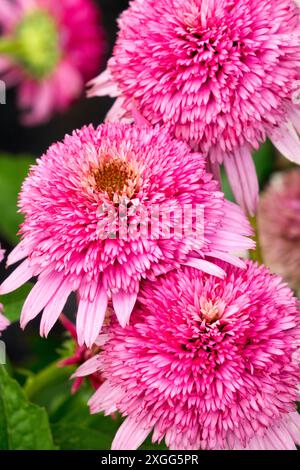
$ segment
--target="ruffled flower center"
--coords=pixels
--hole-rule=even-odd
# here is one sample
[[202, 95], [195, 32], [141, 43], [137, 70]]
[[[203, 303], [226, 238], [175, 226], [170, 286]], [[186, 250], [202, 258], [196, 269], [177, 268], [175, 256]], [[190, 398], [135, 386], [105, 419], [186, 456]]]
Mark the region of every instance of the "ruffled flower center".
[[26, 71], [32, 77], [39, 80], [43, 79], [51, 74], [55, 68], [60, 58], [59, 32], [56, 23], [50, 14], [43, 10], [34, 10], [26, 15], [17, 26], [13, 34], [9, 36], [1, 38], [0, 43], [0, 52], [7, 55], [20, 64]]
[[93, 170], [93, 175], [96, 190], [106, 194], [111, 201], [118, 202], [119, 198], [122, 197], [132, 198], [138, 189], [139, 183], [139, 175], [137, 171], [131, 163], [120, 158], [108, 158], [110, 157], [102, 159], [98, 168]]

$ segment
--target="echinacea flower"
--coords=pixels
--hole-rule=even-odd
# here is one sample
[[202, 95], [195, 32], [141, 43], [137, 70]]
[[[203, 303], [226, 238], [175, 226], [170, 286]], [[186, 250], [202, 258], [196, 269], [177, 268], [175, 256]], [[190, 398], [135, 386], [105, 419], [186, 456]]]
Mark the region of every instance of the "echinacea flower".
[[22, 112], [23, 123], [30, 125], [41, 123], [47, 121], [53, 113], [65, 111], [74, 99], [80, 96], [86, 82], [96, 74], [99, 69], [103, 57], [104, 47], [104, 35], [101, 24], [99, 12], [92, 0], [61, 0], [57, 1], [49, 0], [0, 0], [0, 24], [1, 28], [0, 45], [0, 77], [8, 87], [18, 85], [18, 105]]
[[273, 176], [269, 186], [262, 195], [259, 202], [257, 219], [260, 242], [262, 254], [264, 261], [275, 273], [283, 277], [296, 292], [300, 292], [300, 169], [293, 169], [283, 173], [279, 173]]
[[296, 449], [295, 444], [300, 444], [300, 417], [295, 410], [300, 376], [299, 367], [300, 315], [297, 300], [290, 289], [264, 267], [248, 261], [246, 270], [221, 264], [228, 276], [222, 280], [192, 268], [186, 267], [163, 276], [156, 281], [143, 283], [129, 326], [122, 328], [117, 325], [110, 328], [109, 337], [98, 357], [89, 361], [77, 371], [76, 376], [80, 377], [101, 371], [105, 380], [90, 400], [91, 413], [102, 412], [109, 414], [118, 411], [126, 418], [116, 434], [112, 448], [120, 450], [138, 448], [153, 430], [152, 441], [159, 442], [165, 439], [166, 444], [171, 450], [246, 449]]
[[162, 124], [169, 127], [173, 135], [188, 142], [193, 148], [209, 155], [212, 167], [218, 172], [218, 165], [224, 163], [237, 201], [251, 214], [255, 213], [258, 193], [257, 176], [251, 154], [268, 136], [286, 157], [300, 164], [300, 141], [296, 131], [300, 132], [300, 8], [293, 0], [134, 0], [118, 20], [120, 29], [113, 55], [105, 72], [92, 82], [91, 96], [101, 96], [108, 94], [119, 97], [107, 118], [118, 119], [135, 107], [152, 124]]
[[[101, 335], [98, 343], [97, 339], [95, 343], [91, 348], [88, 348], [84, 345], [80, 346], [78, 343], [77, 335], [75, 326], [65, 315], [61, 314], [59, 320], [66, 330], [70, 335], [74, 343], [74, 354], [60, 361], [58, 365], [59, 367], [76, 366], [78, 367], [94, 357], [97, 356], [101, 349], [102, 342], [105, 335]], [[97, 390], [103, 382], [102, 375], [100, 372], [96, 371], [87, 377], [89, 381], [94, 390]], [[72, 385], [71, 393], [74, 394], [78, 391], [84, 381], [84, 377], [76, 377]]]
[[21, 229], [22, 240], [8, 258], [8, 265], [26, 258], [0, 287], [0, 294], [11, 292], [36, 275], [39, 279], [25, 302], [21, 316], [22, 328], [43, 310], [40, 333], [46, 336], [56, 321], [72, 291], [78, 294], [77, 332], [79, 345], [92, 346], [101, 329], [110, 297], [119, 321], [123, 326], [127, 324], [138, 293], [141, 278], [153, 279], [185, 263], [221, 277], [225, 275], [224, 271], [210, 260], [219, 258], [240, 266], [241, 262], [233, 253], [255, 246], [254, 242], [246, 237], [251, 231], [248, 221], [239, 207], [225, 200], [218, 188], [218, 184], [205, 169], [205, 158], [199, 154], [191, 154], [187, 145], [171, 138], [166, 129], [141, 127], [118, 123], [101, 125], [96, 129], [90, 126], [66, 136], [63, 142], [53, 145], [31, 170], [22, 188], [19, 206], [26, 219]]
[[[0, 333], [8, 327], [10, 323], [8, 319], [3, 315], [4, 306], [0, 303]], [[0, 247], [0, 263], [2, 262], [4, 258], [5, 250], [1, 249], [1, 244]]]

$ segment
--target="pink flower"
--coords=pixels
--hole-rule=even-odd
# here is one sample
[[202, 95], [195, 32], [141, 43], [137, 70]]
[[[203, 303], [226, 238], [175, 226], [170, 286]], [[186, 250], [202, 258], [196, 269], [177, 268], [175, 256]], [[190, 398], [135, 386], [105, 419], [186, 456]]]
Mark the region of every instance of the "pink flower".
[[284, 173], [276, 174], [271, 181], [270, 185], [263, 194], [259, 203], [257, 220], [262, 253], [265, 263], [276, 273], [282, 276], [294, 290], [300, 292], [300, 183], [300, 169], [294, 169]]
[[121, 450], [138, 448], [153, 430], [152, 442], [159, 442], [164, 438], [168, 447], [174, 450], [223, 449], [295, 449], [295, 444], [300, 444], [300, 417], [296, 412], [297, 388], [300, 379], [299, 366], [300, 322], [298, 304], [290, 289], [266, 269], [248, 261], [246, 270], [221, 264], [227, 272], [227, 278], [220, 281], [208, 274], [189, 268], [173, 271], [154, 282], [144, 282], [128, 327], [122, 328], [117, 325], [110, 329], [109, 337], [96, 361], [88, 362], [76, 372], [78, 377], [101, 371], [105, 380], [89, 402], [92, 413], [103, 411], [106, 415], [118, 411], [126, 418], [116, 435], [111, 448]]
[[[244, 265], [232, 252], [254, 247], [254, 242], [246, 236], [251, 233], [249, 223], [239, 207], [225, 200], [212, 176], [205, 171], [205, 158], [199, 154], [191, 154], [187, 145], [171, 138], [166, 129], [139, 127], [122, 124], [100, 125], [96, 130], [91, 125], [66, 136], [64, 142], [53, 145], [31, 170], [20, 195], [20, 208], [26, 219], [21, 229], [22, 241], [8, 257], [8, 265], [27, 258], [0, 287], [1, 294], [14, 290], [34, 276], [39, 278], [26, 301], [21, 316], [21, 323], [23, 327], [43, 310], [40, 334], [47, 335], [56, 321], [72, 291], [79, 294], [77, 321], [78, 343], [92, 346], [101, 329], [110, 296], [119, 321], [123, 326], [127, 324], [138, 293], [141, 279], [147, 278], [151, 280], [183, 264], [188, 264], [220, 277], [225, 275], [225, 271], [212, 262], [212, 258], [219, 258], [240, 266]], [[181, 220], [186, 208], [190, 209], [196, 231], [190, 231], [186, 220]], [[196, 215], [198, 207], [202, 208], [199, 219]], [[151, 214], [151, 226], [145, 224]], [[181, 234], [177, 229], [184, 227]]]
[[[78, 367], [94, 357], [97, 356], [101, 349], [102, 341], [102, 337], [105, 337], [105, 335], [101, 335], [100, 341], [95, 343], [89, 350], [85, 345], [79, 346], [78, 341], [75, 325], [67, 318], [62, 313], [59, 318], [61, 323], [70, 334], [74, 342], [75, 346], [73, 355], [64, 359], [60, 361], [58, 365], [61, 367], [74, 366], [74, 365]], [[96, 391], [103, 382], [102, 375], [100, 372], [96, 371], [96, 372], [89, 375], [88, 379], [92, 387], [93, 387]], [[84, 381], [84, 377], [76, 377], [73, 383], [71, 391], [73, 395], [78, 391]]]
[[[4, 307], [0, 302], [0, 333], [8, 327], [10, 323], [7, 319], [3, 314]], [[0, 247], [0, 264], [4, 258], [5, 250], [1, 249], [1, 244]]]
[[0, 75], [8, 87], [18, 85], [18, 105], [22, 112], [22, 119], [24, 124], [33, 125], [47, 121], [53, 113], [65, 111], [74, 99], [79, 97], [85, 84], [99, 69], [104, 50], [104, 35], [101, 25], [99, 13], [92, 0], [62, 0], [58, 1], [48, 0], [0, 0], [0, 24], [3, 29], [3, 34], [0, 40]]
[[300, 164], [300, 141], [296, 131], [300, 132], [300, 10], [294, 0], [134, 0], [118, 21], [120, 29], [113, 56], [106, 71], [92, 82], [91, 96], [108, 94], [119, 97], [107, 119], [118, 119], [135, 107], [150, 123], [167, 125], [175, 136], [186, 141], [195, 149], [209, 154], [212, 167], [217, 174], [219, 164], [224, 163], [237, 201], [253, 215], [256, 208], [258, 189], [257, 177], [251, 154], [268, 136], [286, 157]]

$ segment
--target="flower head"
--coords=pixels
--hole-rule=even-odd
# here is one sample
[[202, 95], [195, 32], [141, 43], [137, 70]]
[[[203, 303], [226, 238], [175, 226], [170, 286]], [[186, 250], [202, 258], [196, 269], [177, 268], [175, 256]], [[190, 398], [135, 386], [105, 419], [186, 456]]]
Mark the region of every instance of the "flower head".
[[260, 200], [258, 208], [258, 223], [260, 242], [265, 263], [276, 273], [282, 276], [287, 283], [294, 289], [299, 292], [300, 290], [300, 274], [299, 270], [300, 262], [300, 169], [294, 169], [284, 173], [275, 174], [269, 186], [263, 194]]
[[226, 274], [209, 259], [220, 258], [238, 265], [243, 263], [231, 253], [253, 247], [253, 241], [246, 237], [251, 231], [248, 221], [238, 206], [226, 201], [217, 184], [205, 169], [205, 158], [199, 154], [191, 154], [187, 145], [171, 138], [166, 130], [157, 127], [152, 129], [122, 124], [106, 124], [95, 129], [91, 126], [76, 131], [62, 142], [53, 145], [31, 170], [20, 195], [20, 210], [26, 217], [21, 229], [22, 241], [8, 257], [8, 265], [27, 258], [1, 286], [0, 293], [13, 291], [33, 276], [40, 278], [24, 304], [20, 322], [24, 326], [44, 309], [41, 324], [41, 333], [47, 335], [60, 313], [71, 292], [79, 292], [77, 331], [79, 344], [92, 345], [99, 334], [110, 296], [119, 321], [123, 326], [127, 324], [138, 293], [140, 281], [145, 278], [152, 279], [186, 263], [221, 277]]
[[113, 442], [113, 449], [136, 449], [153, 430], [152, 442], [164, 440], [170, 449], [295, 449], [295, 444], [300, 444], [300, 417], [296, 412], [299, 378], [300, 315], [297, 302], [290, 289], [264, 267], [248, 261], [246, 270], [223, 265], [228, 277], [222, 280], [188, 267], [171, 272], [154, 282], [144, 282], [129, 326], [110, 328], [109, 337], [98, 357], [98, 365], [93, 357], [93, 364], [88, 362], [76, 372], [78, 377], [97, 371], [102, 372], [105, 381], [90, 400], [91, 411], [109, 414], [118, 410], [126, 417]]
[[79, 96], [85, 84], [99, 69], [104, 50], [104, 35], [101, 27], [100, 16], [92, 0], [63, 0], [55, 2], [51, 0], [17, 0], [13, 2], [6, 0], [0, 0], [0, 24], [2, 28], [2, 35], [0, 39], [0, 76], [8, 86], [18, 85], [18, 103], [23, 113], [23, 122], [30, 125], [46, 121], [56, 111], [64, 111], [74, 99]]
[[299, 92], [300, 88], [300, 10], [294, 0], [133, 0], [118, 22], [120, 29], [114, 52], [107, 71], [94, 81], [91, 95], [111, 94], [119, 97], [110, 115], [110, 119], [117, 118], [134, 106], [152, 124], [163, 124], [169, 127], [173, 135], [186, 141], [195, 149], [209, 154], [213, 166], [224, 162], [238, 202], [251, 213], [255, 212], [258, 189], [257, 178], [251, 154], [268, 136], [289, 159], [300, 162], [300, 142], [295, 129], [300, 130]]

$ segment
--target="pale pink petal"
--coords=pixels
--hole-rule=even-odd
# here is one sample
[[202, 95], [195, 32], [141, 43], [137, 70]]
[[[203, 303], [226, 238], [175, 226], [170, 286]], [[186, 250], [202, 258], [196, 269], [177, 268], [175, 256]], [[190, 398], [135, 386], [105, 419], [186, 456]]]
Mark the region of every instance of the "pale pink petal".
[[113, 441], [112, 446], [112, 450], [134, 450], [138, 449], [150, 433], [153, 427], [143, 427], [143, 422], [136, 421], [135, 418], [128, 417], [122, 424], [118, 430]]
[[129, 324], [129, 320], [137, 298], [137, 293], [132, 294], [121, 291], [117, 293], [112, 295], [112, 299], [114, 310], [121, 326], [124, 327]]
[[224, 166], [236, 200], [241, 207], [248, 213], [253, 216], [256, 212], [258, 199], [259, 187], [257, 175], [251, 152], [248, 147], [242, 147], [241, 149], [237, 150], [233, 153], [224, 157]]
[[227, 276], [224, 270], [218, 266], [213, 263], [206, 260], [194, 258], [189, 258], [185, 265], [188, 266], [198, 269], [204, 272], [220, 278], [223, 279]]
[[7, 266], [10, 266], [20, 261], [29, 255], [30, 251], [32, 247], [33, 243], [28, 240], [29, 239], [24, 239], [11, 251], [7, 258]]
[[90, 412], [93, 414], [103, 411], [105, 415], [109, 415], [117, 410], [116, 404], [118, 399], [122, 394], [120, 389], [116, 387], [112, 388], [108, 381], [105, 381], [98, 389], [93, 395], [89, 401], [88, 404], [90, 408]]
[[72, 291], [72, 287], [66, 279], [61, 285], [52, 298], [46, 306], [43, 313], [41, 320], [40, 327], [40, 335], [47, 337], [50, 331], [58, 319], [68, 299], [68, 298]]
[[31, 279], [34, 275], [34, 268], [30, 264], [27, 258], [23, 263], [18, 266], [8, 278], [1, 284], [0, 289], [0, 295], [7, 294], [17, 289]]
[[296, 107], [296, 106], [292, 108], [289, 114], [289, 116], [298, 134], [300, 134], [300, 110], [299, 106]]
[[300, 139], [291, 121], [288, 121], [275, 128], [269, 135], [269, 137], [272, 142], [283, 155], [291, 161], [295, 163], [300, 164]]
[[90, 348], [95, 342], [101, 330], [107, 309], [108, 301], [108, 296], [105, 290], [102, 286], [99, 286], [92, 302], [89, 298], [85, 299], [80, 299], [76, 321], [76, 326], [79, 346], [85, 344]]
[[101, 369], [101, 364], [100, 359], [98, 355], [91, 358], [81, 365], [72, 376], [72, 378], [78, 377], [82, 377], [87, 376], [92, 374], [100, 369]]
[[36, 283], [27, 297], [22, 309], [20, 321], [21, 328], [25, 328], [28, 323], [32, 320], [40, 313], [55, 294], [60, 285], [63, 279], [63, 274], [61, 273], [53, 272], [44, 277], [39, 279], [37, 283]]
[[105, 120], [105, 122], [116, 122], [120, 121], [123, 122], [132, 123], [133, 121], [133, 117], [129, 115], [128, 111], [123, 107], [125, 101], [123, 97], [118, 97], [115, 101], [113, 105], [107, 114]]
[[233, 265], [242, 269], [245, 269], [246, 266], [244, 261], [241, 259], [233, 255], [230, 255], [230, 254], [218, 251], [212, 251], [214, 252], [208, 252], [206, 256], [216, 258], [229, 263]]
[[46, 121], [50, 116], [52, 112], [55, 101], [55, 97], [56, 91], [53, 86], [51, 81], [44, 81], [39, 84], [35, 84], [33, 88], [33, 94], [31, 97], [30, 103], [28, 109], [25, 103], [23, 92], [23, 84], [20, 85], [19, 92], [19, 106], [23, 108], [24, 112], [22, 116], [22, 122], [26, 125], [33, 125], [43, 121]]
[[117, 84], [114, 80], [111, 74], [109, 66], [106, 70], [93, 80], [89, 82], [88, 86], [92, 87], [88, 92], [88, 97], [99, 96], [105, 96], [107, 95], [113, 98], [119, 96], [120, 93]]

